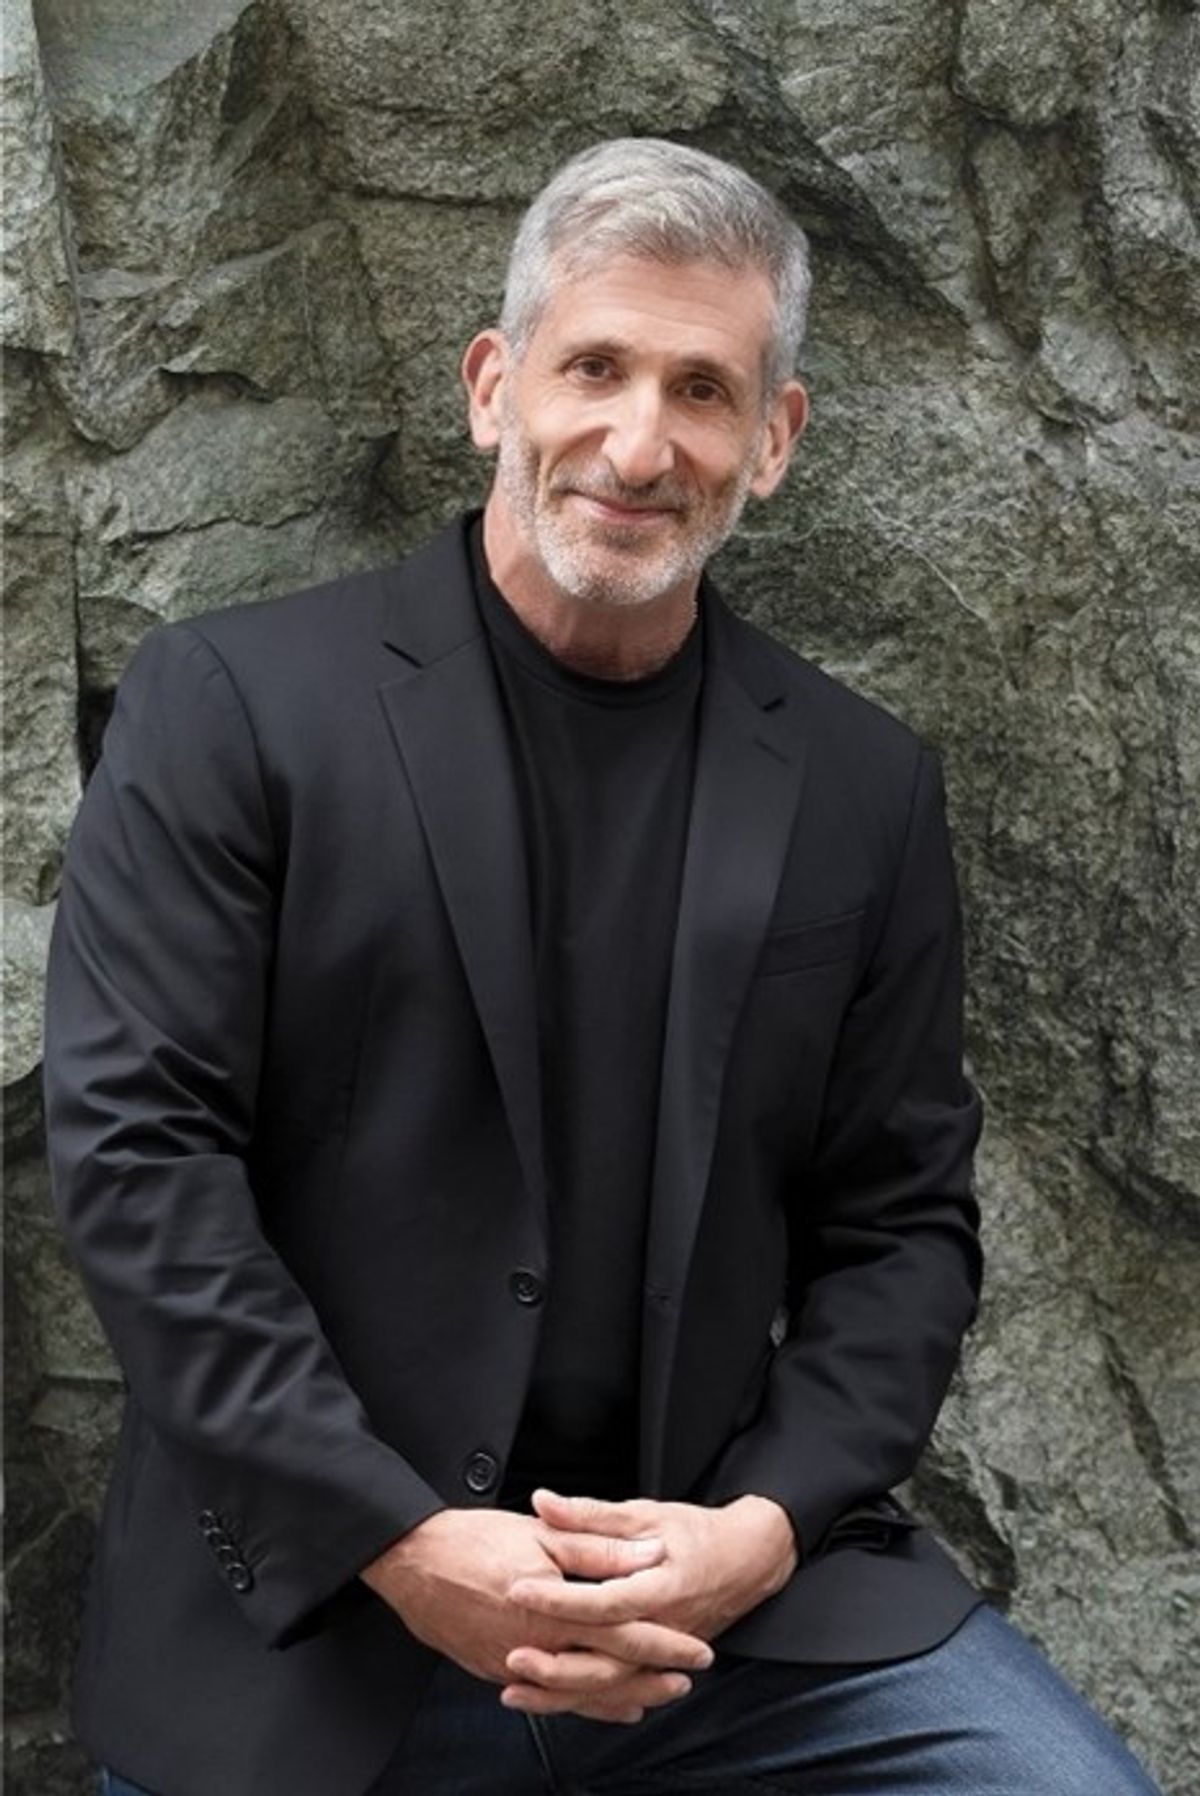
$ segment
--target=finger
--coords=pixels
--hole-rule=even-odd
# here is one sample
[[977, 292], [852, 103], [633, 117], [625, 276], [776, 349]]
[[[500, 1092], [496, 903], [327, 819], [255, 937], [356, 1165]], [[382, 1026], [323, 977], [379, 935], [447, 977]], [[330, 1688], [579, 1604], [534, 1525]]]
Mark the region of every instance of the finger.
[[[553, 1646], [522, 1644], [507, 1655], [504, 1668], [520, 1681], [546, 1682], [541, 1673], [556, 1661], [576, 1654], [617, 1667], [617, 1675], [629, 1676], [631, 1669], [655, 1671], [701, 1672], [710, 1668], [714, 1660], [713, 1648], [704, 1640], [658, 1624], [640, 1623], [618, 1628], [587, 1630], [576, 1639]], [[592, 1681], [598, 1684], [611, 1680], [598, 1673]]]
[[564, 1574], [596, 1580], [604, 1580], [628, 1576], [662, 1561], [666, 1550], [663, 1541], [656, 1537], [625, 1539], [605, 1534], [584, 1532], [572, 1533], [548, 1527], [540, 1537], [545, 1550]]
[[504, 1666], [514, 1682], [533, 1685], [552, 1691], [571, 1691], [581, 1694], [605, 1693], [631, 1679], [631, 1664], [599, 1652], [569, 1649], [557, 1653], [531, 1647], [521, 1647], [509, 1652]]
[[510, 1601], [538, 1615], [570, 1623], [601, 1625], [635, 1621], [653, 1613], [669, 1599], [672, 1587], [661, 1567], [598, 1583], [572, 1583], [552, 1578], [518, 1578], [508, 1592]]
[[642, 1721], [645, 1710], [639, 1705], [614, 1698], [608, 1700], [547, 1691], [533, 1685], [516, 1684], [504, 1687], [499, 1700], [507, 1708], [531, 1715], [573, 1714], [588, 1719], [629, 1725]]
[[617, 1502], [581, 1496], [566, 1497], [540, 1487], [532, 1494], [532, 1505], [536, 1514], [553, 1527], [568, 1531], [606, 1534], [628, 1539], [643, 1537], [656, 1531], [651, 1506], [637, 1501]]
[[705, 1671], [714, 1663], [714, 1650], [706, 1640], [661, 1623], [640, 1620], [634, 1623], [588, 1631], [580, 1642], [590, 1650], [609, 1654], [625, 1663], [658, 1670]]
[[536, 1714], [550, 1714], [571, 1711], [606, 1719], [640, 1719], [643, 1710], [664, 1706], [688, 1694], [692, 1686], [690, 1680], [680, 1673], [634, 1673], [605, 1691], [545, 1687], [539, 1682], [518, 1681], [506, 1686], [500, 1695], [503, 1705]]
[[617, 1663], [626, 1675], [631, 1667], [662, 1671], [696, 1672], [710, 1669], [715, 1657], [711, 1644], [702, 1639], [659, 1624], [639, 1623], [616, 1628], [582, 1630], [579, 1637], [553, 1645], [522, 1644], [511, 1651], [505, 1659], [505, 1668], [517, 1677], [542, 1681], [531, 1667], [545, 1664], [563, 1655], [578, 1652]]
[[642, 1722], [645, 1711], [640, 1707], [613, 1709], [611, 1705], [588, 1700], [580, 1703], [573, 1712], [583, 1718], [614, 1724], [630, 1726]]

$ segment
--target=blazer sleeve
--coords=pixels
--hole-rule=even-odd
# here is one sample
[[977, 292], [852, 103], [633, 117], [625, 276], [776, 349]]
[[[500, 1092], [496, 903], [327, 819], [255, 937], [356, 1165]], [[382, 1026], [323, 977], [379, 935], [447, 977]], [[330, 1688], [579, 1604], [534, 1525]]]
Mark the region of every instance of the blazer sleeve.
[[227, 1525], [249, 1572], [230, 1593], [270, 1644], [285, 1644], [312, 1625], [321, 1605], [396, 1537], [444, 1504], [406, 1461], [373, 1433], [304, 1293], [263, 1233], [247, 1173], [269, 987], [275, 904], [281, 873], [251, 727], [230, 675], [207, 640], [187, 626], [170, 626], [148, 637], [128, 670], [69, 846], [49, 965], [45, 1069], [48, 1132], [54, 1197], [89, 1291], [138, 1404], [174, 1464], [199, 1526]]
[[706, 1483], [704, 1501], [719, 1503], [748, 1492], [773, 1497], [789, 1511], [805, 1558], [819, 1551], [840, 1514], [910, 1476], [932, 1429], [977, 1302], [981, 1273], [977, 1209], [971, 1191], [971, 1161], [981, 1124], [981, 1103], [962, 1071], [962, 986], [959, 912], [938, 761], [922, 749], [915, 772], [903, 847], [882, 927], [839, 1034], [813, 1160], [790, 1200], [788, 1330], [771, 1363], [763, 1405], [751, 1426], [731, 1443]]

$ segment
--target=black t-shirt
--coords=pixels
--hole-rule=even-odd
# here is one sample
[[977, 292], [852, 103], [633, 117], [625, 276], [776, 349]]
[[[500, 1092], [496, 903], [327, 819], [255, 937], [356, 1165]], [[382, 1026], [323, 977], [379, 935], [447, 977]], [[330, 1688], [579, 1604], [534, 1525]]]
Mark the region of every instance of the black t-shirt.
[[666, 1003], [692, 783], [703, 650], [698, 626], [664, 668], [642, 679], [621, 682], [579, 674], [560, 663], [529, 633], [490, 580], [478, 523], [472, 533], [476, 587], [508, 719], [525, 831], [531, 897], [546, 1158], [550, 1185], [551, 1259], [547, 1307], [531, 1389], [509, 1465], [502, 1500], [520, 1508], [538, 1483], [570, 1493], [620, 1497], [635, 1494], [644, 1237], [654, 1151]]

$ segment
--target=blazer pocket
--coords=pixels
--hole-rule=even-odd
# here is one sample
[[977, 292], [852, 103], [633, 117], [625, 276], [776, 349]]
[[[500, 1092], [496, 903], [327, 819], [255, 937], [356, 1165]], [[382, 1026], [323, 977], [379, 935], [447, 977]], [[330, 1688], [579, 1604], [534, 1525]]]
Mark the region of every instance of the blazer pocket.
[[842, 961], [855, 955], [859, 942], [863, 909], [836, 916], [774, 930], [767, 935], [756, 971], [757, 977], [772, 977]]

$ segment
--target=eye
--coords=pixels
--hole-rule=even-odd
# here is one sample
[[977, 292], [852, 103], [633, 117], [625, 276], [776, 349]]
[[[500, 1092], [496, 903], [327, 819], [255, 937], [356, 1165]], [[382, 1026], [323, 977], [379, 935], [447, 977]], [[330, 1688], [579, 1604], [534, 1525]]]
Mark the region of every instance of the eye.
[[598, 354], [590, 354], [577, 357], [571, 365], [571, 370], [587, 383], [595, 383], [609, 378], [613, 372], [613, 364], [609, 358]]
[[723, 402], [726, 397], [725, 391], [718, 382], [707, 376], [696, 375], [688, 378], [684, 384], [683, 390], [688, 400], [703, 406], [711, 406]]

